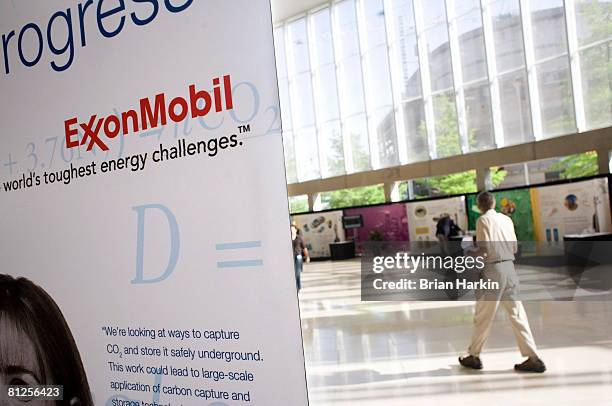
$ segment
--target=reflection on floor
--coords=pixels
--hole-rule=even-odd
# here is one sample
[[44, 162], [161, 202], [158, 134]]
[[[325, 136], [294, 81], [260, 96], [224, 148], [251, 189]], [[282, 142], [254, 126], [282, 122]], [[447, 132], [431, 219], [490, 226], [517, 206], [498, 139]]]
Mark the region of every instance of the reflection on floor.
[[464, 353], [472, 328], [473, 302], [360, 302], [359, 261], [315, 262], [305, 267], [300, 301], [311, 405], [391, 406], [398, 405], [500, 405], [612, 405], [612, 302], [525, 302], [537, 344], [549, 370], [543, 375], [518, 374], [513, 371], [513, 365], [521, 359], [508, 323], [500, 311], [482, 357], [485, 367], [483, 371], [471, 372], [457, 367], [457, 356]]

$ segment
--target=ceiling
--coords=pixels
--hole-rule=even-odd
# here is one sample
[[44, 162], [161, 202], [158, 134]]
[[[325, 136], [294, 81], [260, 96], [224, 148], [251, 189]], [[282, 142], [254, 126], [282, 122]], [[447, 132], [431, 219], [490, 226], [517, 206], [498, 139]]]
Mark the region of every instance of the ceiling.
[[273, 20], [275, 23], [294, 16], [315, 7], [324, 3], [329, 3], [329, 1], [323, 0], [271, 0]]

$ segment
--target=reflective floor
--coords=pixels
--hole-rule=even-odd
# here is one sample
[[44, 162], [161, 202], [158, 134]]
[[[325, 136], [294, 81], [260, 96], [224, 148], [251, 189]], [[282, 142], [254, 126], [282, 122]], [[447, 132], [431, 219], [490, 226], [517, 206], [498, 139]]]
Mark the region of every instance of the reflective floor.
[[514, 405], [612, 405], [612, 302], [525, 302], [534, 336], [549, 371], [542, 375], [520, 374], [513, 371], [513, 365], [522, 360], [504, 313], [500, 312], [482, 356], [484, 371], [466, 371], [457, 366], [457, 356], [465, 352], [472, 329], [473, 302], [360, 302], [359, 261], [337, 262], [315, 262], [305, 266], [300, 301], [311, 405], [385, 405]]

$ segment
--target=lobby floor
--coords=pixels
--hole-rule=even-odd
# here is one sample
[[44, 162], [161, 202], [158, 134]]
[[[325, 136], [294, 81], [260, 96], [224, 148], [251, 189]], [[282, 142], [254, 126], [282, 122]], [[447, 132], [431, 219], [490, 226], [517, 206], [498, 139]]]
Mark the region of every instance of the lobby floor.
[[482, 356], [484, 371], [467, 371], [457, 366], [457, 356], [465, 352], [472, 329], [473, 302], [360, 302], [360, 265], [358, 260], [338, 262], [314, 262], [306, 266], [302, 277], [303, 289], [299, 292], [310, 400], [312, 406], [335, 405], [357, 406], [434, 405], [559, 405], [612, 405], [612, 302], [525, 302], [534, 335], [548, 370], [545, 374], [518, 374], [513, 369], [513, 365], [521, 360], [512, 332], [503, 312], [499, 313]]

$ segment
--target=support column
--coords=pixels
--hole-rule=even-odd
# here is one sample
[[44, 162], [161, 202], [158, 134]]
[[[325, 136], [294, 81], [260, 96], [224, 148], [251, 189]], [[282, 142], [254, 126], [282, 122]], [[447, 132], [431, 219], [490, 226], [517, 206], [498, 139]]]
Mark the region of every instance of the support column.
[[395, 202], [401, 200], [400, 198], [399, 191], [400, 182], [394, 181], [396, 182], [388, 182], [384, 183], [383, 188], [384, 188], [385, 202], [388, 203]]
[[308, 197], [308, 203], [309, 211], [317, 211], [321, 210], [321, 194], [319, 193], [315, 193], [313, 194], [309, 194]]
[[484, 168], [480, 169], [477, 169], [476, 174], [477, 172], [477, 187], [478, 191], [488, 191], [493, 189], [492, 176], [490, 168]]
[[611, 159], [610, 151], [606, 149], [602, 149], [604, 150], [597, 150], [598, 164], [598, 173], [601, 174], [606, 174], [610, 173], [610, 169]]
[[414, 186], [414, 182], [413, 180], [409, 180], [407, 184], [407, 196], [408, 200], [413, 200], [415, 197]]

